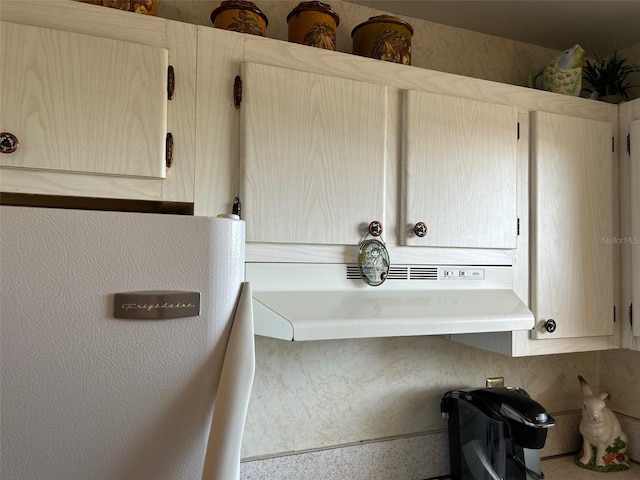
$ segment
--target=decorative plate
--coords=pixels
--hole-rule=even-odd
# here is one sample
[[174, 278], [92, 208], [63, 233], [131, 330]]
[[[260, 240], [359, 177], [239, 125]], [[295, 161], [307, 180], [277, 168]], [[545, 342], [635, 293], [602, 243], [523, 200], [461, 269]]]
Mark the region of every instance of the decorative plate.
[[388, 251], [383, 243], [376, 239], [362, 241], [359, 247], [358, 265], [363, 281], [371, 286], [377, 286], [381, 284], [386, 280], [388, 273], [390, 264]]

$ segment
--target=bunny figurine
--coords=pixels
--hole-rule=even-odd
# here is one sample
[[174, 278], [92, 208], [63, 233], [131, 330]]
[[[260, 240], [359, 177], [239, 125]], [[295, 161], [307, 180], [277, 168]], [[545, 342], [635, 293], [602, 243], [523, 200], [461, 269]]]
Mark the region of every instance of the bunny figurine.
[[611, 397], [606, 393], [594, 394], [586, 381], [582, 376], [578, 375], [578, 377], [583, 395], [583, 405], [582, 416], [579, 426], [579, 431], [583, 438], [583, 447], [575, 462], [582, 467], [598, 471], [613, 471], [626, 470], [630, 468], [629, 459], [626, 454], [627, 442], [627, 437], [621, 429], [620, 423], [612, 411], [604, 403]]

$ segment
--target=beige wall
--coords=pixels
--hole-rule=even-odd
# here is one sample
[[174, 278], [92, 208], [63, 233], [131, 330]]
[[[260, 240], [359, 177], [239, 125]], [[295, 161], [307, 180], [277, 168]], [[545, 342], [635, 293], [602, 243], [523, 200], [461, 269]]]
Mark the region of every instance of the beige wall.
[[600, 392], [608, 392], [611, 396], [609, 403], [610, 407], [616, 411], [632, 417], [640, 419], [640, 352], [623, 349], [601, 352], [598, 363], [599, 373], [599, 384]]
[[[581, 409], [581, 394], [576, 376], [582, 374], [595, 389], [605, 389], [612, 395], [611, 406], [640, 419], [640, 353], [624, 350], [602, 353], [584, 353], [513, 359], [453, 343], [437, 337], [422, 337], [291, 343], [257, 336], [257, 368], [244, 437], [243, 454], [245, 458], [423, 432], [444, 430], [446, 426], [439, 413], [439, 402], [443, 393], [450, 389], [484, 385], [486, 376], [504, 376], [507, 384], [521, 386], [553, 413]], [[413, 40], [413, 66], [519, 85], [526, 85], [529, 72], [547, 63], [556, 52], [549, 49], [414, 19], [405, 18], [415, 29]], [[161, 0], [158, 16], [209, 26], [211, 10], [220, 4], [216, 1]], [[351, 52], [350, 32], [356, 25], [381, 12], [340, 1], [331, 1], [341, 18], [336, 49]], [[287, 38], [286, 15], [300, 2], [294, 1], [258, 0], [257, 4], [270, 19], [267, 36], [282, 40]], [[640, 47], [628, 53], [640, 57]]]
[[[554, 50], [421, 20], [400, 16], [414, 27], [412, 43], [412, 62], [414, 66], [517, 85], [527, 85], [528, 76], [530, 72], [546, 64], [556, 54]], [[160, 0], [158, 16], [212, 27], [210, 17], [211, 11], [221, 3], [209, 0]], [[345, 2], [335, 0], [329, 2], [340, 18], [337, 34], [337, 50], [348, 53], [352, 51], [351, 31], [356, 26], [371, 17], [385, 12]], [[299, 2], [287, 0], [258, 0], [254, 2], [265, 14], [269, 20], [267, 31], [268, 37], [287, 41], [288, 32], [287, 16]]]
[[638, 69], [638, 72], [630, 75], [629, 79], [631, 84], [636, 86], [635, 88], [631, 89], [630, 96], [631, 99], [640, 98], [640, 43], [624, 49], [619, 52], [624, 57]]
[[247, 457], [338, 445], [366, 440], [445, 430], [447, 425], [441, 418], [439, 409], [440, 399], [446, 391], [459, 388], [483, 386], [487, 376], [504, 376], [506, 384], [523, 387], [552, 413], [580, 409], [582, 396], [576, 375], [581, 374], [596, 388], [598, 384], [598, 353], [588, 353], [522, 358], [510, 358], [455, 343], [436, 337], [418, 337], [291, 343], [256, 336], [257, 368], [244, 436], [243, 457]]

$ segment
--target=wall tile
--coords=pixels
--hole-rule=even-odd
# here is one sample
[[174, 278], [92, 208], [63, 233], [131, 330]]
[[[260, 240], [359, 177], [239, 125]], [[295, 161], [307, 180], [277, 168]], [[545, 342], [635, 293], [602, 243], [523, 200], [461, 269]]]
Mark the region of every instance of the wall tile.
[[[634, 351], [626, 349], [618, 349], [600, 353], [600, 360], [599, 389], [594, 391], [610, 393], [611, 397], [608, 403], [611, 409], [636, 418], [640, 418], [640, 373], [640, 351]], [[590, 384], [591, 380], [585, 377]]]

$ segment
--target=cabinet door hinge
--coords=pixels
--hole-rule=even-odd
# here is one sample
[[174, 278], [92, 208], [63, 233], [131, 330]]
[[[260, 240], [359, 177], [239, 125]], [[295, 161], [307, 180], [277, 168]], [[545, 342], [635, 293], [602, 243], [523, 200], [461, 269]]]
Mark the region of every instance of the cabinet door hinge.
[[239, 110], [240, 106], [242, 98], [242, 81], [240, 76], [236, 76], [234, 82], [233, 90], [234, 104], [235, 108]]
[[626, 138], [626, 141], [627, 151], [629, 155], [631, 154], [630, 149], [631, 145], [630, 140], [630, 133], [629, 133]]
[[629, 307], [629, 317], [630, 325], [633, 326], [633, 319], [632, 302]]
[[173, 161], [174, 145], [172, 133], [168, 132], [166, 137], [165, 150], [166, 168], [171, 168]]
[[520, 234], [520, 220], [521, 219], [517, 218], [517, 236], [521, 235]]
[[521, 139], [520, 138], [520, 122], [517, 122], [517, 140]]
[[168, 66], [167, 81], [167, 96], [168, 100], [172, 100], [173, 98], [175, 87], [175, 76], [174, 67], [171, 65]]
[[615, 152], [615, 137], [612, 137], [612, 152]]
[[241, 203], [239, 197], [235, 197], [234, 200], [232, 207], [232, 214], [237, 215], [241, 218]]
[[613, 322], [616, 323], [616, 308], [614, 305], [613, 310]]

